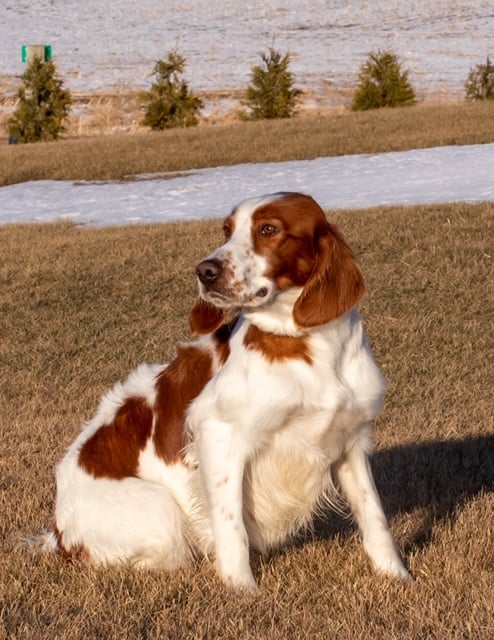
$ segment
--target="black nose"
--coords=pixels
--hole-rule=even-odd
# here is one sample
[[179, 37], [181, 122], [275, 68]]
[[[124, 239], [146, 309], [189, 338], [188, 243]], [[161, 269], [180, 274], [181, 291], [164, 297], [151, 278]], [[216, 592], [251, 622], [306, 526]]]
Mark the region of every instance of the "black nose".
[[222, 272], [222, 265], [220, 261], [215, 259], [211, 259], [207, 260], [204, 260], [196, 266], [196, 273], [200, 281], [205, 285], [214, 283], [220, 276]]

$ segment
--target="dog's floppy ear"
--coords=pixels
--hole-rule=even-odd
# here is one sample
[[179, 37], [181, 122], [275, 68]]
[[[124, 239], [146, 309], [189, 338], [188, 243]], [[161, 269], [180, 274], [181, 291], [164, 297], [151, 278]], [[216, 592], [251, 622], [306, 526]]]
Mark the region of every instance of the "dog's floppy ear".
[[227, 322], [226, 314], [225, 310], [220, 309], [207, 302], [200, 298], [196, 300], [196, 301], [189, 315], [189, 324], [192, 331], [195, 335], [201, 335], [211, 333]]
[[351, 250], [337, 229], [332, 225], [328, 224], [320, 231], [315, 243], [315, 260], [313, 269], [309, 278], [302, 291], [295, 303], [293, 311], [294, 322], [302, 328], [316, 327], [327, 323], [342, 315], [358, 303], [365, 291], [363, 277]]

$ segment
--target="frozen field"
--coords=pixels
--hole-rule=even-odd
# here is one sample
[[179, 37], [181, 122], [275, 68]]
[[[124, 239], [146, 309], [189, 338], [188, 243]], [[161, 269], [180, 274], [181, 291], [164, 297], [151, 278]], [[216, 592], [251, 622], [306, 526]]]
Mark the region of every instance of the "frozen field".
[[[0, 91], [13, 93], [23, 68], [20, 58], [21, 44], [51, 44], [58, 68], [70, 91], [86, 93], [134, 89], [145, 86], [154, 61], [176, 46], [188, 59], [187, 77], [195, 90], [235, 92], [246, 87], [251, 66], [259, 61], [259, 52], [269, 45], [291, 53], [298, 86], [312, 90], [332, 105], [340, 98], [339, 91], [355, 84], [357, 70], [369, 51], [390, 47], [410, 71], [413, 84], [422, 96], [460, 97], [469, 68], [494, 53], [494, 0], [394, 0], [367, 2], [327, 0], [297, 1], [227, 0], [217, 3], [201, 0], [141, 0], [136, 4], [121, 0], [49, 0], [27, 1], [0, 0]], [[127, 183], [86, 184], [35, 182], [1, 188], [0, 223], [70, 218], [81, 224], [120, 224], [222, 216], [243, 198], [279, 190], [298, 190], [314, 195], [326, 209], [423, 202], [494, 200], [494, 145], [454, 147], [389, 154], [317, 159], [313, 161], [205, 169], [170, 179], [145, 179]]]
[[187, 77], [196, 90], [233, 91], [245, 88], [252, 65], [258, 62], [260, 51], [271, 45], [292, 55], [292, 67], [300, 87], [309, 88], [333, 101], [338, 90], [354, 85], [358, 68], [370, 50], [389, 48], [398, 54], [402, 62], [411, 72], [411, 79], [420, 94], [456, 97], [463, 94], [463, 83], [471, 66], [484, 61], [488, 53], [493, 57], [494, 21], [494, 0], [380, 0], [363, 2], [334, 0], [225, 0], [213, 3], [208, 0], [140, 0], [134, 3], [123, 0], [36, 0], [0, 0], [0, 86], [9, 93], [16, 86], [15, 77], [23, 72], [20, 54], [22, 44], [51, 44], [57, 65], [69, 89], [79, 92], [94, 92], [146, 86], [155, 60], [164, 56], [169, 49], [177, 47], [188, 60]]
[[468, 146], [455, 146], [371, 155], [357, 155], [278, 163], [250, 164], [190, 171], [178, 177], [160, 180], [157, 176], [142, 176], [137, 181], [125, 182], [74, 183], [67, 181], [38, 181], [0, 187], [0, 224], [15, 222], [44, 222], [68, 218], [78, 224], [100, 226], [223, 217], [241, 200], [266, 193], [291, 190], [309, 193], [326, 209], [459, 201], [474, 202], [494, 200], [494, 144]]

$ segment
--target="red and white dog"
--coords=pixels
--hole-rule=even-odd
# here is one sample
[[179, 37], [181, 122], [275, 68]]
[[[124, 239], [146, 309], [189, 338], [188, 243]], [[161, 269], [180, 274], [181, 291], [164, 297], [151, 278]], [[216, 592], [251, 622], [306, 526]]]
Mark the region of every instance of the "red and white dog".
[[199, 554], [215, 554], [219, 574], [225, 583], [237, 588], [257, 588], [249, 563], [249, 547], [264, 552], [283, 544], [292, 535], [310, 523], [317, 509], [335, 498], [333, 477], [341, 488], [360, 527], [365, 549], [376, 570], [405, 580], [409, 577], [395, 546], [375, 488], [367, 458], [372, 421], [381, 408], [385, 386], [365, 338], [356, 305], [365, 291], [361, 273], [348, 246], [313, 198], [295, 193], [280, 193], [242, 202], [224, 221], [225, 243], [197, 266], [200, 297], [190, 316], [191, 329], [201, 337], [192, 343], [178, 345], [176, 358], [167, 365], [142, 365], [104, 397], [95, 417], [87, 424], [58, 466], [55, 529], [44, 537], [43, 546], [67, 557], [81, 557], [95, 563], [131, 562], [142, 567], [177, 568]]

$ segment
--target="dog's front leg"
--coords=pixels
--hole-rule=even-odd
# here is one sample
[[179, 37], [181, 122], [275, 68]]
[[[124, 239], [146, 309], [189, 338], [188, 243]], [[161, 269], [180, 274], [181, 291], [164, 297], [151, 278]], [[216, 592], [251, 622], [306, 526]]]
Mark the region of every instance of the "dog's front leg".
[[196, 435], [200, 472], [212, 524], [218, 572], [225, 583], [235, 588], [256, 590], [257, 586], [251, 571], [249, 560], [249, 542], [243, 519], [243, 501], [242, 490], [244, 470], [249, 453], [249, 447], [232, 425], [213, 419], [206, 419], [200, 424]]
[[362, 536], [364, 547], [371, 561], [377, 570], [405, 581], [410, 580], [410, 576], [403, 564], [391, 534], [375, 485], [367, 456], [360, 444], [356, 443], [346, 454], [344, 459], [338, 464], [336, 469], [339, 482], [344, 493], [357, 520]]

